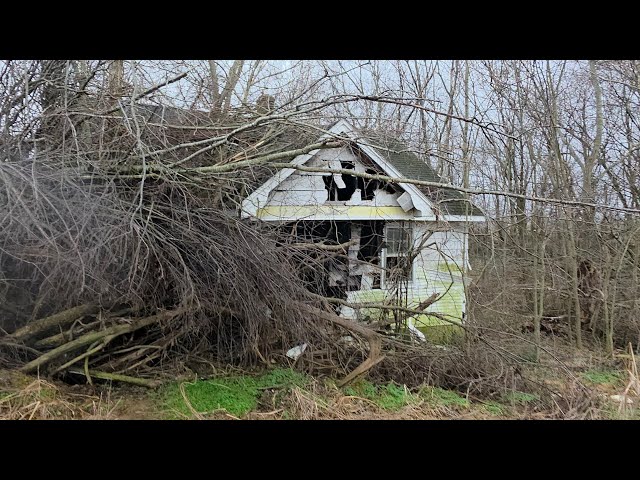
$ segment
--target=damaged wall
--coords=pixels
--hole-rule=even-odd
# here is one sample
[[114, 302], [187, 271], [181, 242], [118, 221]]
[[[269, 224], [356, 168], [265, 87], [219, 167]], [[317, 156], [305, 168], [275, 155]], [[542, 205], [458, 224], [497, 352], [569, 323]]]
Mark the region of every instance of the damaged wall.
[[[258, 212], [257, 217], [268, 220], [274, 220], [279, 217], [285, 220], [304, 217], [344, 219], [390, 218], [409, 219], [413, 216], [408, 213], [413, 207], [410, 197], [398, 187], [382, 182], [347, 175], [317, 172], [304, 172], [296, 171], [273, 190], [269, 195], [267, 203]], [[334, 169], [352, 169], [356, 172], [376, 174], [383, 173], [368, 160], [356, 154], [348, 147], [321, 150], [305, 164], [310, 167]]]
[[[452, 224], [450, 229], [443, 231], [431, 231], [437, 227], [442, 230], [442, 223], [416, 221], [417, 214], [411, 196], [400, 187], [381, 182], [343, 174], [295, 171], [270, 193], [266, 205], [257, 210], [257, 216], [264, 220], [297, 221], [297, 234], [301, 240], [337, 244], [352, 241], [346, 257], [335, 256], [324, 265], [324, 282], [328, 294], [355, 302], [385, 302], [389, 297], [383, 268], [392, 262], [386, 257], [385, 240], [385, 226], [403, 224], [411, 226], [413, 249], [420, 245], [425, 235], [430, 236], [414, 259], [412, 273], [405, 291], [408, 308], [417, 306], [436, 292], [445, 296], [426, 310], [444, 314], [461, 319], [465, 310], [465, 294], [461, 276], [464, 241], [464, 234]], [[310, 167], [353, 170], [362, 173], [384, 173], [370, 160], [346, 147], [321, 150], [305, 163]], [[428, 325], [443, 325], [442, 321], [426, 315], [418, 317], [417, 327]], [[355, 317], [357, 312], [344, 306], [341, 310], [342, 316]]]
[[[408, 285], [406, 297], [408, 308], [416, 307], [435, 292], [445, 296], [425, 310], [452, 316], [452, 320], [463, 318], [465, 310], [465, 294], [462, 274], [465, 243], [464, 241], [465, 233], [456, 225], [452, 225], [451, 230], [430, 232], [432, 225], [426, 222], [414, 222], [413, 227], [413, 248], [418, 248], [426, 234], [428, 238], [414, 260], [412, 278]], [[354, 303], [363, 302], [384, 302], [388, 293], [383, 290], [364, 290], [347, 292], [347, 300]], [[443, 321], [427, 315], [420, 315], [414, 325], [419, 328], [430, 325], [447, 325]], [[343, 316], [356, 317], [355, 310], [348, 308], [343, 308], [341, 312]], [[371, 315], [375, 316], [380, 314], [363, 310], [361, 316]]]

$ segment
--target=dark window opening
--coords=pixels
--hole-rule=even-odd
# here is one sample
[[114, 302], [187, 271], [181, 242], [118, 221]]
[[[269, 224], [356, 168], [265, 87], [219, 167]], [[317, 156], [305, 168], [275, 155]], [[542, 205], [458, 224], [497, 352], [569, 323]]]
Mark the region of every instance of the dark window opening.
[[397, 192], [397, 190], [390, 184], [385, 182], [382, 186], [382, 189], [391, 194], [393, 194]]
[[356, 291], [361, 289], [362, 281], [362, 275], [351, 275], [348, 277], [347, 290], [348, 291]]
[[381, 287], [381, 272], [377, 271], [372, 274], [373, 278], [372, 289], [380, 289]]
[[379, 262], [379, 258], [381, 250], [384, 233], [384, 221], [368, 221], [361, 223], [361, 233], [360, 248], [358, 252], [358, 259], [364, 261], [377, 265]]
[[301, 279], [309, 290], [315, 293], [342, 298], [346, 298], [347, 291], [377, 289], [381, 288], [381, 272], [382, 264], [381, 257], [384, 235], [385, 221], [300, 221], [281, 226], [281, 232], [283, 243], [302, 243], [332, 245], [354, 242], [347, 251], [327, 254], [326, 251], [319, 250], [315, 253], [311, 244], [309, 250], [301, 251], [299, 268]]
[[[374, 191], [380, 188], [380, 181], [373, 179], [366, 179], [359, 176], [359, 188], [361, 188], [362, 194], [362, 200], [374, 200]], [[365, 173], [373, 175], [379, 174], [374, 170], [370, 169], [366, 169]]]
[[[332, 175], [323, 176], [325, 187], [328, 192], [328, 201], [347, 201], [351, 200], [357, 188], [360, 189], [361, 193], [365, 191], [365, 187], [362, 181], [363, 179], [352, 175], [344, 174], [339, 175], [336, 174]], [[349, 161], [341, 161], [341, 168], [347, 170], [354, 170], [355, 166], [353, 162]], [[371, 198], [367, 199], [372, 199], [373, 197], [371, 192]]]
[[336, 201], [338, 193], [338, 187], [335, 182], [333, 175], [323, 176], [323, 180], [325, 185], [325, 188], [328, 192], [328, 201]]
[[406, 281], [411, 279], [411, 266], [407, 264], [408, 257], [404, 256], [396, 256], [392, 257], [387, 257], [386, 261], [387, 275], [387, 282], [392, 283], [399, 281]]
[[[345, 202], [350, 200], [359, 201], [357, 200], [369, 201], [374, 200], [376, 190], [383, 190], [391, 194], [396, 193], [397, 190], [389, 183], [373, 179], [367, 179], [346, 174], [323, 175], [324, 186], [328, 193], [328, 201], [338, 201]], [[341, 161], [341, 168], [347, 170], [354, 170], [356, 165], [351, 161]], [[365, 171], [367, 174], [376, 175], [381, 173], [368, 167]], [[355, 190], [360, 190], [359, 195], [354, 196]]]
[[[357, 187], [357, 177], [350, 175], [342, 174], [341, 176], [343, 183], [344, 181], [345, 188], [338, 189], [338, 201], [346, 201], [350, 200]], [[355, 169], [354, 163], [349, 161], [341, 161], [341, 168], [344, 169], [351, 170]]]

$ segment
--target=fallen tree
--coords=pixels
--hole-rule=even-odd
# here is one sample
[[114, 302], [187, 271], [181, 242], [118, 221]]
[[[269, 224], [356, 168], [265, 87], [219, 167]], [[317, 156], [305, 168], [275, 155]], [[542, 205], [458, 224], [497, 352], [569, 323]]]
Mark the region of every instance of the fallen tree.
[[127, 180], [86, 181], [82, 174], [27, 160], [0, 166], [5, 188], [1, 221], [8, 226], [0, 234], [4, 247], [0, 254], [3, 276], [24, 279], [11, 284], [13, 291], [21, 290], [22, 295], [3, 299], [27, 321], [0, 338], [0, 352], [24, 372], [57, 375], [76, 371], [83, 366], [88, 382], [91, 377], [128, 381], [127, 372], [141, 372], [161, 361], [178, 357], [186, 351], [207, 351], [219, 362], [247, 364], [265, 359], [303, 341], [320, 348], [334, 344], [338, 327], [362, 338], [368, 343], [369, 358], [344, 379], [345, 384], [383, 359], [380, 335], [367, 327], [339, 317], [301, 282], [297, 271], [302, 246], [282, 244], [272, 229], [242, 221], [195, 194], [188, 186], [176, 181], [147, 181], [142, 196]]
[[[337, 341], [347, 333], [357, 338], [344, 363], [332, 357], [334, 371], [343, 374], [343, 385], [394, 357], [415, 354], [410, 346], [386, 337], [372, 327], [341, 318], [322, 295], [313, 294], [298, 273], [301, 265], [313, 268], [329, 256], [345, 254], [348, 245], [283, 243], [272, 227], [239, 220], [236, 208], [249, 191], [296, 155], [341, 145], [339, 137], [316, 142], [321, 123], [315, 116], [318, 111], [345, 98], [304, 103], [279, 111], [217, 115], [137, 103], [151, 88], [114, 103], [114, 95], [65, 97], [62, 89], [28, 121], [27, 142], [18, 134], [3, 139], [2, 150], [12, 153], [0, 163], [0, 279], [4, 288], [0, 292], [0, 360], [25, 372], [59, 376], [84, 374], [88, 383], [97, 378], [150, 385], [149, 379], [167, 365], [184, 363], [191, 354], [203, 355], [222, 364], [247, 365], [285, 361], [284, 351], [305, 342], [315, 351], [337, 352], [342, 349]], [[417, 313], [397, 306], [383, 305], [405, 316]]]

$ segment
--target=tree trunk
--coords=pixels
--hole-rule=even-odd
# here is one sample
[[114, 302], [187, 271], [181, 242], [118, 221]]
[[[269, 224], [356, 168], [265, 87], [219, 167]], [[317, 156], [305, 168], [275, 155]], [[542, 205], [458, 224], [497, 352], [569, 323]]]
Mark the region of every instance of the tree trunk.
[[581, 350], [582, 346], [582, 323], [580, 301], [577, 254], [575, 232], [574, 233], [575, 223], [571, 220], [566, 220], [568, 235], [566, 236], [569, 271], [571, 275], [572, 294], [573, 298], [575, 315], [574, 320], [576, 347]]

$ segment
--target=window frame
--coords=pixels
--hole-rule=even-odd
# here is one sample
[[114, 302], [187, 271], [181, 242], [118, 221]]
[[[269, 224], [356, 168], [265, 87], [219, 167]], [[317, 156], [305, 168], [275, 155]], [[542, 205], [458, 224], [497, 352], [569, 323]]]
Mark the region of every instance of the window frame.
[[[405, 222], [393, 222], [391, 223], [387, 223], [384, 227], [384, 236], [383, 240], [385, 245], [381, 250], [381, 280], [380, 284], [382, 290], [387, 288], [387, 258], [397, 258], [404, 253], [405, 255], [413, 248], [415, 240], [414, 237], [414, 229], [411, 223], [406, 224]], [[389, 230], [395, 230], [393, 229], [408, 233], [408, 237], [406, 245], [406, 251], [402, 252], [402, 239], [400, 242], [398, 251], [390, 255], [388, 246], [389, 238]], [[406, 282], [410, 285], [414, 283], [416, 271], [415, 264], [416, 259], [415, 257], [411, 263], [409, 275]]]

